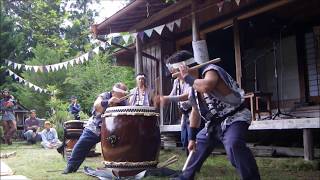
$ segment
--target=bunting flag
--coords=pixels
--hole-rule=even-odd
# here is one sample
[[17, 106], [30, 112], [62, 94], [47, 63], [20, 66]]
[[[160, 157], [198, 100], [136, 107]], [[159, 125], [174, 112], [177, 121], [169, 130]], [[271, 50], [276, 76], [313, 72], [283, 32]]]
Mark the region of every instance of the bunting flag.
[[73, 59], [60, 63], [48, 65], [39, 66], [33, 65], [28, 65], [24, 64], [16, 63], [10, 60], [5, 60], [5, 62], [8, 67], [12, 67], [15, 70], [19, 70], [24, 69], [24, 70], [37, 73], [38, 72], [44, 73], [44, 72], [48, 73], [51, 72], [55, 72], [65, 68], [66, 69], [68, 69], [69, 66], [73, 67], [75, 63], [76, 64], [82, 64], [92, 59], [94, 54], [98, 55], [100, 52], [99, 46], [100, 47], [104, 49], [106, 48], [106, 43], [100, 43], [100, 45], [96, 47], [92, 50], [77, 57]]
[[162, 35], [162, 33], [165, 27], [167, 27], [170, 32], [173, 32], [175, 25], [179, 28], [180, 28], [181, 24], [181, 19], [177, 19], [177, 20], [161, 25], [153, 28], [142, 31], [149, 37], [151, 37], [153, 33], [153, 31], [155, 31], [160, 35]]
[[236, 3], [239, 7], [240, 3], [240, 0], [235, 0]]
[[24, 79], [18, 75], [16, 74], [12, 71], [8, 69], [6, 70], [8, 75], [14, 79], [12, 80], [14, 80], [25, 86], [26, 86], [32, 89], [37, 92], [42, 93], [42, 92], [47, 93], [51, 93], [46, 89], [44, 89]]
[[224, 1], [222, 1], [216, 4], [218, 8], [218, 11], [221, 12], [224, 4]]
[[154, 30], [160, 35], [161, 35], [163, 30], [165, 26], [166, 25], [160, 25], [162, 26], [155, 27]]

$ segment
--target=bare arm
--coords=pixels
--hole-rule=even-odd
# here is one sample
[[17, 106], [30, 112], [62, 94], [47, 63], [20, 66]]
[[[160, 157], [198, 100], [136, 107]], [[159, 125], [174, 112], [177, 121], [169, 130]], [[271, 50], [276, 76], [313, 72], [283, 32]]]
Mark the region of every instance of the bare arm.
[[102, 100], [103, 100], [101, 96], [100, 96], [95, 100], [94, 105], [94, 107], [96, 112], [101, 114], [102, 112], [103, 114], [104, 109], [101, 104]]
[[219, 81], [219, 77], [216, 71], [209, 71], [207, 72], [206, 73], [204, 79], [197, 79], [194, 81], [193, 88], [199, 92], [202, 93], [206, 93], [211, 92], [216, 89], [217, 86]]
[[200, 126], [201, 121], [201, 117], [199, 113], [199, 109], [198, 111], [197, 107], [193, 106], [190, 114], [190, 127], [193, 128], [199, 128]]

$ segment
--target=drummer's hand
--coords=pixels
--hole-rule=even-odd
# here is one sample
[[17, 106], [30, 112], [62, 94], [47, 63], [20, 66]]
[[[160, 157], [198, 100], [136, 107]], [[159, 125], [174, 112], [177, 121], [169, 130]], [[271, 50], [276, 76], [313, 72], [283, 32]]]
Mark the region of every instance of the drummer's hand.
[[167, 96], [160, 96], [160, 102], [161, 106], [162, 106], [168, 103], [168, 101], [169, 101]]
[[192, 140], [189, 140], [188, 147], [189, 152], [194, 151], [196, 151], [196, 141]]
[[112, 106], [113, 106], [120, 103], [120, 99], [116, 97], [111, 97], [108, 102], [109, 105]]
[[187, 66], [183, 64], [179, 66], [179, 69], [181, 77], [183, 78], [189, 74], [189, 70], [188, 66]]

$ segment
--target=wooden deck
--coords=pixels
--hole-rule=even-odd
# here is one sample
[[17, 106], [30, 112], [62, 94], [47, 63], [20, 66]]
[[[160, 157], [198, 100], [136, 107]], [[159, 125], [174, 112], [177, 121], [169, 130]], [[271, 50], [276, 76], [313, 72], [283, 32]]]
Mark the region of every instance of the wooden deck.
[[[312, 136], [312, 129], [319, 129], [320, 127], [320, 121], [319, 117], [314, 117], [316, 118], [307, 118], [291, 119], [269, 120], [252, 121], [251, 125], [249, 126], [249, 130], [271, 130], [292, 129], [299, 129], [303, 130], [303, 134], [304, 154], [304, 159], [307, 160], [313, 160], [314, 158], [314, 149], [312, 141], [313, 137]], [[164, 125], [160, 127], [161, 133], [179, 132], [182, 130], [181, 129], [180, 125]]]

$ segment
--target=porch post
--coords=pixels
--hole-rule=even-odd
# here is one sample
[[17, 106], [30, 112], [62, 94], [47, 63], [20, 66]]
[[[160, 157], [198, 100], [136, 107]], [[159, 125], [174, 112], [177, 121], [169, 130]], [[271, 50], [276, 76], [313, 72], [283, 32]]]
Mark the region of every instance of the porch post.
[[236, 80], [240, 87], [241, 87], [242, 72], [241, 65], [241, 57], [240, 40], [240, 36], [238, 24], [238, 20], [239, 19], [235, 18], [233, 20], [233, 25], [234, 43], [235, 56], [236, 74]]
[[200, 40], [200, 35], [198, 27], [198, 19], [195, 12], [196, 10], [196, 3], [195, 1], [197, 0], [192, 0], [192, 14], [191, 12], [192, 18], [192, 39], [193, 41], [197, 41]]
[[141, 48], [142, 44], [141, 41], [138, 35], [138, 34], [137, 32], [136, 41], [136, 61], [135, 66], [136, 70], [136, 74], [141, 73], [143, 71], [142, 58], [142, 46]]
[[304, 151], [304, 160], [311, 161], [309, 160], [313, 160], [314, 155], [313, 152], [313, 148], [312, 133], [312, 129], [303, 129], [303, 135]]

